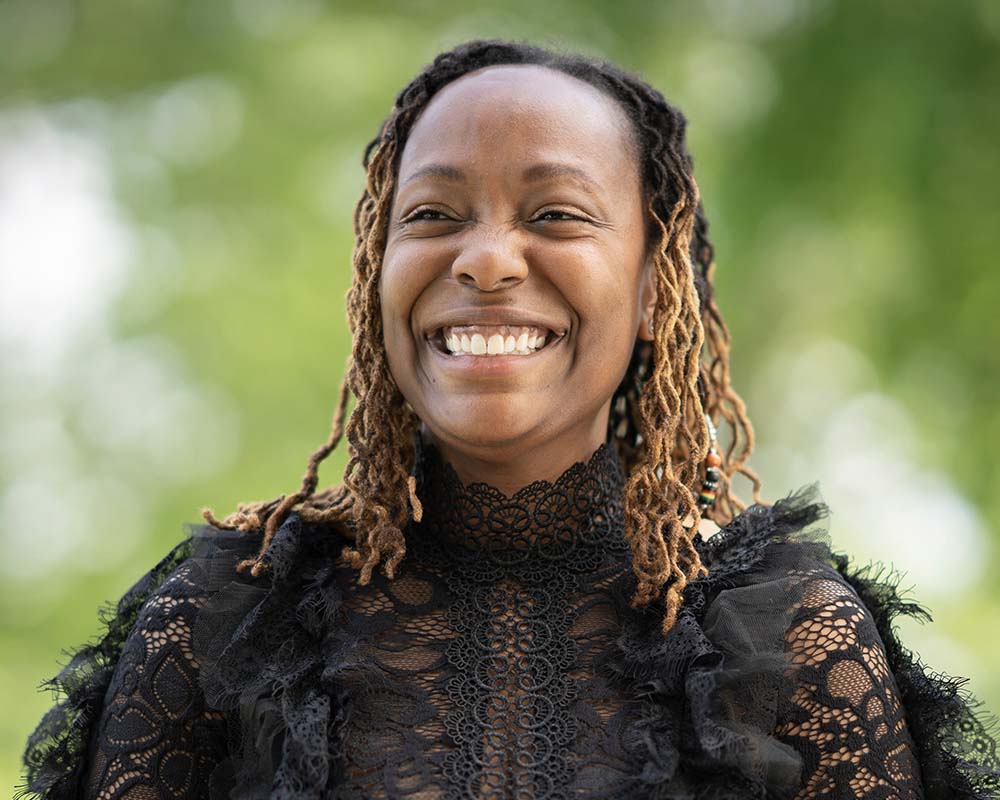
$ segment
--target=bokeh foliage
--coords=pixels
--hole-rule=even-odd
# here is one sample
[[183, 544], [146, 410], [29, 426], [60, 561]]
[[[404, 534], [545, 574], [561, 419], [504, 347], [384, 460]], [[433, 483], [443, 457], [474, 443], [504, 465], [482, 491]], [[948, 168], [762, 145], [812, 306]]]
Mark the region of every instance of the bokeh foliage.
[[[908, 639], [936, 668], [971, 675], [971, 686], [993, 708], [1000, 708], [999, 643], [983, 630], [997, 631], [1000, 510], [1000, 413], [1000, 276], [995, 261], [1000, 203], [1000, 4], [992, 1], [839, 3], [832, 0], [719, 0], [703, 3], [578, 2], [436, 3], [153, 0], [125, 3], [0, 0], [0, 117], [33, 114], [98, 146], [117, 210], [133, 235], [126, 280], [109, 305], [106, 323], [118, 348], [155, 341], [151, 357], [171, 360], [177, 380], [217, 401], [203, 405], [202, 426], [231, 433], [196, 438], [157, 473], [139, 451], [122, 452], [93, 434], [71, 391], [31, 401], [62, 419], [83, 466], [100, 461], [119, 476], [75, 544], [44, 573], [18, 566], [32, 551], [15, 530], [3, 530], [6, 569], [0, 589], [2, 687], [8, 698], [0, 727], [0, 786], [15, 783], [23, 740], [50, 702], [33, 688], [54, 671], [59, 651], [95, 635], [97, 604], [122, 592], [172, 545], [204, 503], [226, 512], [239, 500], [272, 497], [296, 486], [309, 453], [324, 437], [349, 345], [342, 300], [350, 282], [351, 209], [364, 180], [359, 157], [401, 85], [437, 51], [469, 37], [499, 36], [559, 44], [607, 57], [642, 73], [688, 114], [691, 149], [718, 253], [717, 290], [733, 336], [733, 369], [758, 430], [766, 497], [772, 500], [807, 481], [833, 485], [831, 533], [861, 559], [890, 556], [896, 566], [948, 571], [914, 586], [915, 597], [933, 599], [934, 630], [907, 630]], [[842, 450], [829, 451], [831, 417], [854, 395], [888, 403], [910, 432], [892, 452], [907, 468], [887, 467], [878, 421], [851, 446], [868, 457], [865, 490], [877, 517], [843, 515], [834, 500], [849, 501]], [[960, 518], [939, 515], [921, 531], [889, 530], [920, 514], [920, 493], [900, 489], [910, 476], [931, 474], [965, 505]], [[977, 527], [973, 562], [940, 560], [970, 518]], [[4, 367], [1, 411], [19, 423], [18, 367]], [[12, 487], [25, 467], [10, 448], [0, 455], [0, 482]], [[185, 440], [182, 431], [160, 431], [145, 455]], [[43, 521], [67, 497], [56, 491], [35, 504]], [[338, 481], [345, 459], [340, 451], [322, 471], [325, 482]], [[85, 347], [65, 369], [95, 375]], [[58, 453], [39, 447], [33, 463], [55, 470]], [[123, 409], [144, 410], [125, 381]], [[79, 270], [89, 254], [79, 251], [65, 270]], [[6, 269], [31, 272], [31, 257]], [[837, 391], [816, 393], [815, 376]], [[120, 518], [119, 503], [139, 511]]]

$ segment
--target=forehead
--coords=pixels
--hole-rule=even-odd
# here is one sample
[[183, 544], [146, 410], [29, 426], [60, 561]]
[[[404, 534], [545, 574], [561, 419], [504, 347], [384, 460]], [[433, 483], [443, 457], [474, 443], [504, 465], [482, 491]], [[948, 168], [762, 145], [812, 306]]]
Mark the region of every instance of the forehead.
[[555, 70], [533, 65], [513, 65], [487, 68], [468, 74], [445, 87], [432, 98], [411, 131], [400, 164], [400, 180], [431, 163], [473, 163], [496, 167], [512, 161], [563, 161], [595, 172], [630, 176], [637, 171], [631, 123], [616, 101], [588, 83]]

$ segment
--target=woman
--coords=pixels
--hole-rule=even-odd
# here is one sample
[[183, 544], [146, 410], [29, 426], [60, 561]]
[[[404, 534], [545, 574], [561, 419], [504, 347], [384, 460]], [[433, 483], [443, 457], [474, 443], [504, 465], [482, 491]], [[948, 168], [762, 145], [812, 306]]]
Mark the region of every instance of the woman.
[[[369, 180], [355, 215], [354, 282], [347, 298], [354, 348], [329, 440], [312, 455], [300, 490], [270, 502], [247, 504], [221, 522], [212, 516], [123, 597], [104, 640], [81, 651], [53, 683], [67, 693], [28, 742], [28, 795], [45, 797], [640, 798], [990, 797], [1000, 788], [996, 746], [957, 680], [929, 675], [893, 635], [892, 616], [925, 612], [831, 551], [813, 524], [826, 513], [813, 485], [769, 506], [759, 496], [760, 481], [745, 463], [753, 444], [752, 427], [729, 381], [728, 334], [712, 295], [712, 251], [684, 138], [685, 118], [648, 85], [610, 65], [518, 44], [473, 41], [441, 55], [406, 87], [364, 158]], [[345, 428], [350, 454], [343, 485], [317, 494], [317, 468], [341, 439], [350, 394], [358, 400]], [[752, 479], [755, 504], [747, 509], [731, 492], [736, 472]], [[730, 445], [719, 453], [713, 420], [728, 424]]]

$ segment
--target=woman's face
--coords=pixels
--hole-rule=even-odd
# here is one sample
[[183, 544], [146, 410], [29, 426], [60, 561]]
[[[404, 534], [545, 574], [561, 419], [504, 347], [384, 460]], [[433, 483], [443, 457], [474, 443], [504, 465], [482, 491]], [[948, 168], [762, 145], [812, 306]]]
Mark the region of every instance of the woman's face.
[[647, 339], [656, 288], [646, 256], [646, 231], [641, 182], [629, 120], [616, 102], [588, 84], [558, 72], [537, 66], [503, 66], [477, 71], [445, 87], [431, 101], [414, 126], [401, 157], [381, 276], [381, 309], [387, 355], [393, 378], [444, 456], [454, 464], [462, 480], [486, 479], [498, 465], [516, 486], [512, 463], [528, 465], [530, 478], [553, 477], [575, 461], [587, 458], [604, 440], [612, 394], [623, 377], [637, 336]]

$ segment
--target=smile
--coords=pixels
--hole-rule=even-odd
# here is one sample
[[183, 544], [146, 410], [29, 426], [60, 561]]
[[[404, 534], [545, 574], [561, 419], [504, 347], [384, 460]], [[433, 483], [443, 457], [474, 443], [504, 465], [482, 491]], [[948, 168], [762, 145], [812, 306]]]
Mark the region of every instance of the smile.
[[538, 326], [494, 325], [449, 325], [436, 330], [428, 339], [437, 350], [452, 356], [472, 356], [485, 357], [508, 356], [529, 356], [561, 337], [549, 329]]

